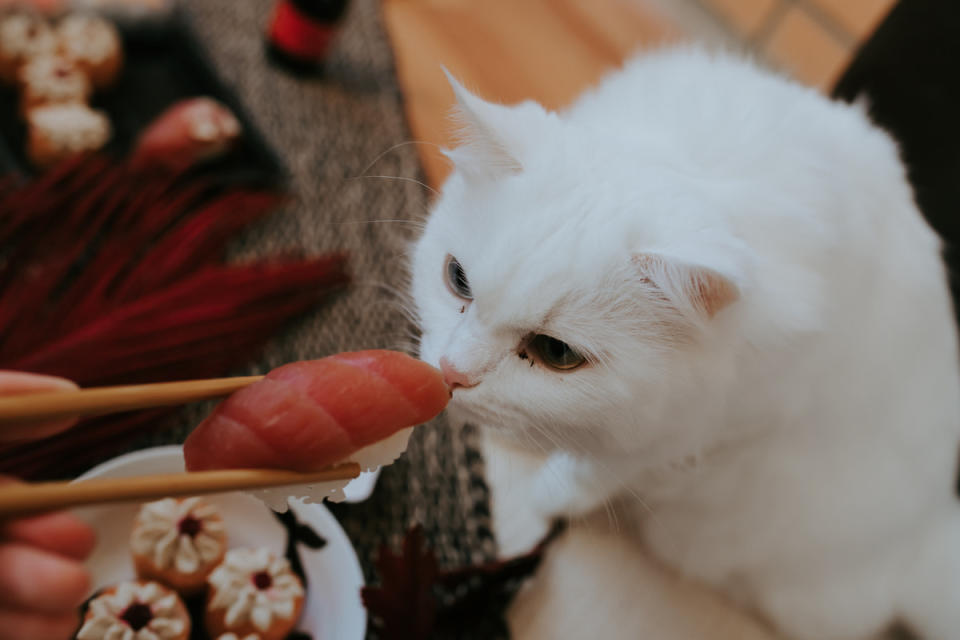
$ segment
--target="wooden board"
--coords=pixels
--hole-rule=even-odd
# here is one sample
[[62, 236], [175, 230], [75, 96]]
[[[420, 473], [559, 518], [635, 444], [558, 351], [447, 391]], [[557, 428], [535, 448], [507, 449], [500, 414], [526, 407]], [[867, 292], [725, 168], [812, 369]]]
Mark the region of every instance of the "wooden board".
[[447, 117], [454, 97], [441, 70], [444, 66], [469, 89], [490, 100], [508, 104], [532, 98], [552, 109], [563, 106], [638, 49], [668, 42], [679, 36], [679, 31], [663, 17], [644, 9], [636, 0], [487, 0], [480, 2], [466, 0], [384, 0], [384, 14], [396, 57], [399, 79], [404, 91], [407, 113], [414, 140], [429, 143], [421, 145], [421, 155], [429, 184], [439, 187], [450, 168], [436, 146], [449, 144], [451, 128]]

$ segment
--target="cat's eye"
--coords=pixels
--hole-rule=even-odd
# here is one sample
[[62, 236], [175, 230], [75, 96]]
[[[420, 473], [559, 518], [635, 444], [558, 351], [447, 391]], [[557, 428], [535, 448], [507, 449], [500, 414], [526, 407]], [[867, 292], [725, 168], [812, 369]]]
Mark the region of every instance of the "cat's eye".
[[527, 348], [538, 361], [551, 368], [564, 371], [574, 369], [586, 363], [586, 358], [562, 341], [543, 334], [535, 334], [528, 343]]
[[445, 266], [445, 278], [448, 287], [454, 295], [468, 301], [473, 299], [472, 292], [464, 270], [455, 257], [448, 255]]

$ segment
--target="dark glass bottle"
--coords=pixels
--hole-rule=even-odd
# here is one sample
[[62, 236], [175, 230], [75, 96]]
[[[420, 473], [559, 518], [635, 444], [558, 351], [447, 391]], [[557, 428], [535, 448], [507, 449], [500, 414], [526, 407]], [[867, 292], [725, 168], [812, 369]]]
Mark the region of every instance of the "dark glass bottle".
[[338, 29], [341, 20], [347, 8], [349, 0], [277, 0], [267, 31], [267, 42], [266, 47], [268, 58], [275, 64], [297, 74], [317, 74], [322, 72], [324, 62], [332, 40]]

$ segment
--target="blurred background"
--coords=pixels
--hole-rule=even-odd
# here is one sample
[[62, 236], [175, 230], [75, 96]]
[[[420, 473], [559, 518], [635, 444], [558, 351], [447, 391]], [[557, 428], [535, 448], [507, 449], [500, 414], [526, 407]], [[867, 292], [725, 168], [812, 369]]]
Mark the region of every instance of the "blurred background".
[[[384, 0], [384, 15], [396, 54], [399, 77], [404, 90], [410, 124], [416, 138], [443, 143], [448, 132], [446, 114], [452, 98], [437, 64], [444, 64], [469, 87], [490, 100], [512, 102], [532, 97], [551, 107], [561, 107], [636, 50], [674, 42], [693, 41], [748, 52], [805, 83], [829, 92], [857, 50], [894, 4], [894, 0], [490, 0], [481, 3], [465, 0]], [[424, 150], [425, 169], [433, 184], [439, 183], [446, 171], [443, 161], [434, 152]]]

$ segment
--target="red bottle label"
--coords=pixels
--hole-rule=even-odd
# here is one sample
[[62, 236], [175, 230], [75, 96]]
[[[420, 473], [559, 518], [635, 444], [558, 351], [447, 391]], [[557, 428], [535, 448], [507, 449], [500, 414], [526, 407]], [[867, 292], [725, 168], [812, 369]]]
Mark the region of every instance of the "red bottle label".
[[280, 0], [277, 4], [269, 31], [269, 37], [272, 43], [286, 53], [301, 59], [322, 60], [325, 56], [336, 30], [333, 25], [316, 23], [287, 0]]

